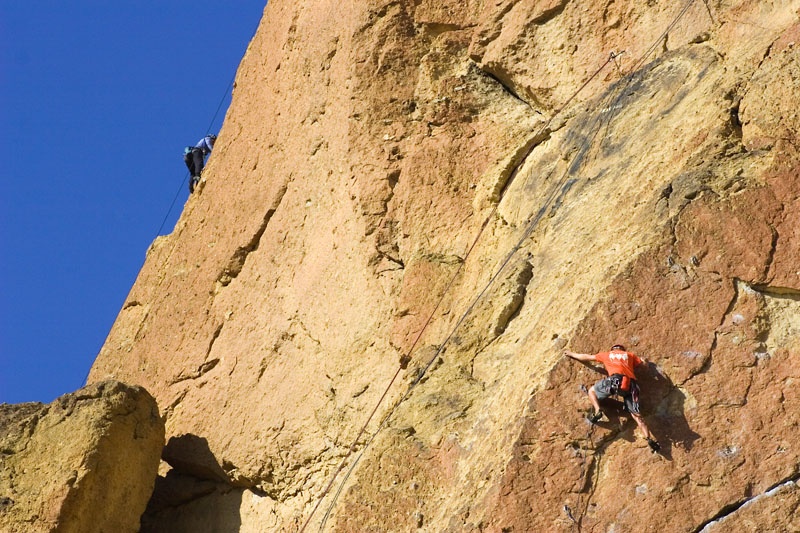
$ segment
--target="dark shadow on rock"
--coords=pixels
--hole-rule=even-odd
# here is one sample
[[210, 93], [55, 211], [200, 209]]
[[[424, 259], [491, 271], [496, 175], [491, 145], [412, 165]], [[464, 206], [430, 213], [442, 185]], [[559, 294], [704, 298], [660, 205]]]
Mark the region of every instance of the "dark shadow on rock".
[[222, 531], [239, 531], [241, 527], [240, 507], [245, 489], [231, 485], [224, 471], [211, 451], [205, 438], [190, 434], [177, 437], [171, 437], [161, 456], [172, 468], [166, 475], [157, 477], [153, 493], [141, 521], [140, 533], [210, 533]]
[[171, 470], [164, 476], [158, 476], [153, 493], [145, 514], [154, 515], [170, 508], [176, 508], [213, 493], [217, 490], [218, 483], [211, 481], [197, 478]]
[[637, 371], [642, 392], [641, 397], [641, 410], [649, 427], [661, 445], [661, 455], [671, 460], [673, 447], [678, 446], [689, 452], [700, 435], [691, 429], [686, 418], [685, 411], [686, 396], [681, 391], [655, 364], [651, 363]]
[[238, 488], [225, 484], [203, 479], [199, 479], [170, 470], [166, 475], [157, 478], [153, 495], [141, 520], [140, 533], [199, 533], [234, 532], [240, 530], [242, 523], [240, 509], [245, 489]]
[[171, 437], [163, 450], [162, 459], [170, 465], [177, 472], [186, 474], [195, 478], [227, 483], [228, 477], [211, 451], [207, 439], [191, 434], [185, 434], [177, 437]]

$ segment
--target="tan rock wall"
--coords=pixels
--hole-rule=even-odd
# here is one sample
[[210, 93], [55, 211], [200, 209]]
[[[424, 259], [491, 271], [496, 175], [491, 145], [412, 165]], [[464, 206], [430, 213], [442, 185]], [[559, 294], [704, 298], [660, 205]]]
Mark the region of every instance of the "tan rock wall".
[[[169, 472], [160, 479], [160, 503], [151, 513], [150, 531], [196, 531], [199, 509], [217, 502], [229, 511], [232, 530], [299, 530], [398, 367], [398, 358], [414, 346], [411, 363], [382, 401], [362, 443], [390, 416], [362, 456], [335, 503], [330, 492], [311, 523], [316, 529], [330, 507], [329, 527], [344, 531], [566, 530], [581, 525], [627, 532], [634, 524], [688, 531], [798, 472], [793, 378], [798, 341], [798, 114], [797, 1], [670, 2], [366, 2], [346, 4], [319, 0], [296, 3], [273, 0], [237, 74], [234, 98], [199, 192], [191, 197], [173, 234], [157, 240], [91, 372], [90, 381], [112, 376], [143, 384], [156, 396], [167, 420]], [[630, 424], [588, 431], [581, 415], [593, 374], [559, 358], [562, 347], [597, 351], [620, 338], [658, 365], [646, 383], [654, 429], [666, 443], [664, 459], [653, 459], [633, 437]], [[396, 410], [391, 410], [431, 360], [434, 364]], [[602, 66], [606, 65], [574, 99], [575, 91]], [[748, 419], [748, 435], [734, 425]], [[609, 63], [610, 51], [625, 52]]]
[[154, 399], [141, 387], [130, 387], [118, 382], [108, 381], [94, 384], [59, 398], [49, 405], [35, 404], [1, 405], [0, 413], [0, 530], [10, 533], [57, 532], [69, 533], [134, 532], [139, 531], [139, 521], [152, 492], [164, 441], [164, 427]]

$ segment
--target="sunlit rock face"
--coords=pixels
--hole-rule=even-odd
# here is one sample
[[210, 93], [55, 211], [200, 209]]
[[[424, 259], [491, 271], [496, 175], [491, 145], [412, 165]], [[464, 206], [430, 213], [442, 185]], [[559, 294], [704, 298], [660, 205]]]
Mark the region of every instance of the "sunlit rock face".
[[133, 387], [114, 381], [98, 382], [60, 397], [50, 404], [30, 403], [0, 406], [0, 531], [12, 533], [55, 532], [73, 533], [138, 532], [141, 518], [153, 490], [164, 441], [164, 425], [153, 397], [140, 387]]
[[[173, 233], [153, 243], [137, 280], [91, 372], [90, 382], [111, 377], [145, 386], [156, 398], [167, 423], [166, 461], [142, 528], [148, 531], [297, 531], [303, 527], [341, 531], [710, 531], [788, 528], [800, 464], [798, 373], [800, 353], [800, 52], [799, 1], [659, 2], [370, 1], [344, 6], [341, 2], [272, 0], [238, 70], [232, 104], [198, 191], [191, 196]], [[561, 354], [564, 348], [591, 353], [604, 350], [619, 342], [650, 362], [640, 373], [643, 412], [663, 450], [654, 456], [626, 414], [609, 405], [609, 422], [591, 427], [583, 417], [589, 405], [584, 391], [600, 375]], [[412, 359], [393, 382], [402, 355]], [[340, 463], [349, 460], [326, 492]]]

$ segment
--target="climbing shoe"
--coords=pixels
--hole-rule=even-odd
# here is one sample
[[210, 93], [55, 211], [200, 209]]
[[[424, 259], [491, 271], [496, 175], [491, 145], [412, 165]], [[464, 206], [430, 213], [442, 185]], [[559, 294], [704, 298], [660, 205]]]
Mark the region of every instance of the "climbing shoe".
[[589, 421], [593, 424], [595, 424], [603, 420], [604, 419], [604, 415], [602, 411], [598, 411], [591, 414], [587, 417]]
[[649, 446], [653, 453], [657, 453], [660, 451], [661, 447], [659, 443], [655, 440], [651, 438], [647, 438], [648, 447]]

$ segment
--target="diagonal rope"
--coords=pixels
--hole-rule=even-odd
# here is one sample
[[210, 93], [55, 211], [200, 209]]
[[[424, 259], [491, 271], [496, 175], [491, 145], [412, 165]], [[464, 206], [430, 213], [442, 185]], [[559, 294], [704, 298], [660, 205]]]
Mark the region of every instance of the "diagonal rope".
[[[405, 394], [394, 406], [376, 431], [362, 449], [356, 460], [351, 466], [344, 480], [346, 481], [363, 453], [389, 419], [399, 404], [407, 398], [411, 391], [419, 382], [441, 352], [443, 348], [452, 337], [455, 331], [474, 307], [518, 249], [519, 243], [505, 260], [502, 267], [481, 292], [456, 325], [454, 329], [411, 385]], [[391, 388], [402, 369], [402, 365], [395, 373], [381, 397], [364, 424], [328, 483], [301, 529], [300, 533], [305, 530], [338, 476], [343, 469], [349, 456], [355, 449], [361, 437]], [[453, 284], [470, 254], [477, 244], [489, 222], [497, 211], [501, 198], [499, 198], [489, 214], [485, 219], [477, 235], [462, 261], [439, 299], [434, 309], [427, 319], [407, 353], [406, 358], [410, 356]], [[535, 139], [542, 135], [552, 122], [577, 96], [616, 56], [613, 52], [609, 57], [565, 102], [537, 131], [533, 137]], [[514, 168], [505, 184], [501, 193], [505, 191], [537, 144], [533, 143]], [[332, 503], [321, 523], [322, 528], [342, 489], [343, 483], [337, 491]]]
[[[224, 103], [226, 99], [231, 93], [238, 69], [237, 66], [226, 88], [223, 92], [215, 111], [205, 131], [204, 137], [210, 134]], [[176, 203], [181, 191], [186, 184], [189, 177], [189, 172], [187, 171], [183, 179], [178, 187], [171, 203], [159, 227], [153, 240], [160, 235]], [[259, 19], [248, 42], [252, 42], [260, 25], [261, 19]]]
[[[187, 171], [184, 176], [162, 221], [155, 235], [156, 239], [160, 235], [174, 207], [181, 192], [186, 184], [189, 177], [189, 172]], [[226, 99], [233, 86], [236, 74], [235, 71], [232, 77], [220, 100], [215, 112], [208, 126], [204, 135], [205, 137], [209, 134]]]
[[[389, 421], [400, 404], [404, 402], [441, 354], [446, 345], [489, 288], [501, 274], [511, 260], [514, 255], [535, 230], [548, 208], [557, 197], [571, 172], [573, 164], [570, 164], [551, 192], [546, 201], [529, 224], [525, 232], [506, 257], [497, 272], [481, 291], [455, 325], [448, 336], [411, 384], [406, 392], [389, 411], [382, 422], [362, 448], [338, 488], [331, 503], [320, 524], [320, 531], [322, 531], [345, 484], [366, 450]], [[669, 33], [686, 13], [695, 0], [688, 0], [681, 10], [647, 50], [640, 57], [634, 65], [632, 72], [640, 69], [661, 40]], [[553, 118], [564, 109], [569, 102], [610, 62], [615, 60], [620, 55], [612, 52], [607, 61], [570, 97], [562, 108], [557, 111], [545, 125], [549, 125]], [[582, 150], [577, 150], [573, 160], [584, 150], [588, 149], [601, 130], [600, 126], [601, 118], [597, 113], [593, 122], [596, 127], [589, 130], [595, 133], [582, 142]], [[628, 81], [620, 86], [606, 98], [606, 101], [617, 101], [625, 95], [623, 89], [631, 83], [632, 76], [628, 76]], [[300, 531], [304, 530], [330, 488], [333, 479], [321, 496], [314, 510]], [[513, 178], [535, 146], [531, 146], [519, 164], [512, 173]], [[334, 476], [340, 473], [343, 467], [344, 461]], [[392, 379], [392, 384], [399, 373], [399, 369]], [[609, 106], [613, 113], [617, 106]], [[354, 441], [354, 446], [351, 446], [350, 454], [358, 441]], [[497, 210], [496, 204], [490, 216]], [[377, 405], [370, 417], [377, 411]], [[387, 396], [385, 392], [380, 401]], [[359, 437], [363, 434], [363, 427]], [[482, 227], [481, 232], [488, 221]], [[580, 529], [580, 518], [578, 524]], [[429, 318], [426, 325], [430, 322]]]
[[[581, 149], [576, 151], [571, 163], [550, 193], [545, 203], [529, 223], [526, 230], [504, 260], [496, 273], [480, 292], [457, 322], [447, 337], [410, 385], [406, 392], [389, 411], [379, 426], [362, 448], [340, 484], [329, 507], [320, 524], [320, 531], [322, 531], [346, 482], [363, 455], [379, 433], [388, 423], [399, 406], [404, 402], [441, 354], [444, 348], [469, 314], [507, 266], [515, 254], [536, 228], [549, 207], [557, 198], [571, 173], [575, 159], [592, 145], [600, 131], [601, 114], [597, 114], [589, 131], [595, 132], [583, 140]], [[303, 533], [344, 466], [380, 405], [399, 374], [401, 367], [396, 372], [383, 394], [326, 487], [320, 496], [317, 503], [299, 532]], [[695, 0], [688, 0], [681, 10], [664, 30], [634, 64], [631, 73], [635, 72], [643, 66], [647, 58], [686, 13]], [[613, 51], [606, 61], [551, 117], [536, 134], [541, 134], [552, 121], [610, 62], [614, 61], [620, 74], [616, 59], [622, 52], [616, 55]], [[468, 252], [445, 290], [435, 308], [412, 345], [412, 349], [419, 340], [455, 279], [469, 254]], [[617, 103], [625, 94], [622, 89], [630, 85], [633, 76], [629, 75], [626, 83], [619, 85], [605, 100]], [[512, 172], [509, 179], [503, 188], [504, 192], [536, 145], [534, 142]], [[472, 251], [489, 221], [496, 211], [502, 198], [500, 198], [485, 221], [470, 249]], [[616, 110], [616, 105], [605, 106], [611, 110], [611, 119]]]

